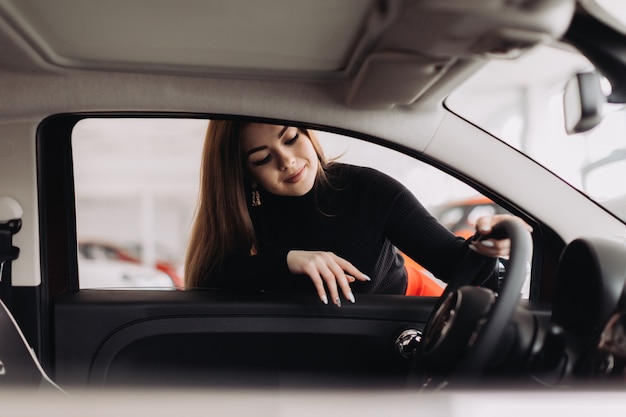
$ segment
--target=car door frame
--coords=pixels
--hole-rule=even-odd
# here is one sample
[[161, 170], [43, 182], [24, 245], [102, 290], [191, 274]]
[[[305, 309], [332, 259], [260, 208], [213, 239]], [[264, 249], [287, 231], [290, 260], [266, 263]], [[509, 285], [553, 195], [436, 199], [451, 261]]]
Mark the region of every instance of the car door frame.
[[[340, 308], [324, 306], [313, 295], [258, 293], [234, 294], [224, 291], [175, 291], [169, 292], [145, 290], [113, 291], [80, 289], [78, 281], [75, 199], [71, 139], [72, 126], [85, 117], [137, 117], [137, 114], [119, 113], [93, 114], [80, 113], [51, 115], [40, 124], [37, 134], [37, 166], [38, 170], [42, 284], [40, 289], [39, 318], [32, 325], [37, 338], [40, 359], [45, 369], [62, 384], [107, 384], [107, 377], [119, 359], [131, 355], [140, 356], [135, 346], [156, 335], [164, 336], [170, 346], [179, 346], [180, 334], [224, 334], [224, 322], [229, 323], [229, 335], [238, 334], [253, 340], [260, 336], [274, 335], [298, 347], [290, 358], [294, 362], [298, 357], [319, 364], [326, 363], [335, 366], [333, 373], [353, 374], [357, 366], [353, 361], [341, 362], [345, 355], [332, 357], [332, 345], [343, 352], [364, 350], [359, 341], [369, 340], [369, 354], [357, 361], [377, 379], [386, 368], [395, 368], [394, 375], [406, 375], [411, 361], [398, 352], [397, 337], [405, 331], [421, 333], [437, 300], [431, 297], [413, 297], [382, 295], [360, 296], [357, 303]], [[139, 117], [176, 117], [229, 118], [225, 115], [141, 113]], [[312, 337], [325, 338], [324, 359], [313, 360], [320, 351], [313, 346], [298, 343], [298, 338], [309, 341]], [[232, 354], [226, 353], [222, 361], [234, 364], [242, 359], [242, 352], [234, 347]], [[265, 339], [262, 351], [268, 351], [272, 343]], [[296, 332], [298, 321], [308, 323]], [[160, 361], [164, 360], [155, 350], [153, 357]], [[158, 324], [160, 333], [147, 323]], [[261, 330], [250, 323], [262, 323]], [[253, 361], [253, 366], [261, 366], [261, 362]], [[129, 332], [132, 327], [137, 333]]]

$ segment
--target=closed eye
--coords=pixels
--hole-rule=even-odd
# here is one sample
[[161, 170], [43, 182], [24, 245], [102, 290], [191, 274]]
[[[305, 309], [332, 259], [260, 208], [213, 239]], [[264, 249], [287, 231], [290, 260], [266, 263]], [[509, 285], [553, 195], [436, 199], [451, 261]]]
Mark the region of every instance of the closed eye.
[[297, 134], [292, 138], [286, 141], [285, 144], [287, 145], [291, 145], [295, 143], [299, 138], [299, 133], [295, 133]]
[[260, 160], [256, 161], [252, 161], [252, 164], [255, 166], [260, 166], [268, 163], [269, 162], [271, 158], [271, 154], [268, 154], [266, 157]]

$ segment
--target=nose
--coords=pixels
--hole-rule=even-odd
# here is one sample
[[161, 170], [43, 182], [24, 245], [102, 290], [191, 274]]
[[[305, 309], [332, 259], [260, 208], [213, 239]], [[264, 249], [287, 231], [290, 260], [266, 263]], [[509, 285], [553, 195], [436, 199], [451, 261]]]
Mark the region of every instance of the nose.
[[281, 150], [278, 155], [278, 158], [277, 158], [280, 170], [286, 170], [290, 167], [295, 164], [295, 156], [292, 152], [284, 150]]

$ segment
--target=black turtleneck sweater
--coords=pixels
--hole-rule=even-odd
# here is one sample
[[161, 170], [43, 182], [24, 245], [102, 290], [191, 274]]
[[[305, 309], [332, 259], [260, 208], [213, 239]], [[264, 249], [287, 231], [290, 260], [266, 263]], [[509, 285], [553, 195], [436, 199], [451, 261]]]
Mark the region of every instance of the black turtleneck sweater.
[[228, 257], [208, 278], [207, 286], [220, 288], [310, 291], [314, 288], [309, 277], [289, 273], [286, 259], [287, 253], [293, 249], [329, 251], [347, 260], [371, 278], [370, 282], [356, 281], [350, 285], [354, 293], [404, 294], [408, 281], [402, 258], [395, 248], [402, 251], [444, 281], [449, 279], [459, 261], [467, 251], [465, 240], [454, 235], [437, 221], [400, 182], [374, 169], [334, 163], [327, 168], [328, 184], [319, 184], [306, 195], [299, 197], [278, 196], [261, 189], [261, 206], [249, 207], [258, 243], [258, 254], [253, 256], [245, 255]]

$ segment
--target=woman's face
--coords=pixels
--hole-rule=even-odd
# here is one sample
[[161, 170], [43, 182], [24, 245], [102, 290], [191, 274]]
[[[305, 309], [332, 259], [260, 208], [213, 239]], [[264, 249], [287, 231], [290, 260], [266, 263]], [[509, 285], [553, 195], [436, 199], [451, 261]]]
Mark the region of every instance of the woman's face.
[[245, 163], [252, 177], [266, 190], [274, 194], [284, 196], [301, 196], [310, 191], [314, 185], [318, 170], [319, 160], [310, 139], [295, 127], [255, 123], [246, 126], [243, 130], [241, 140], [241, 146]]

